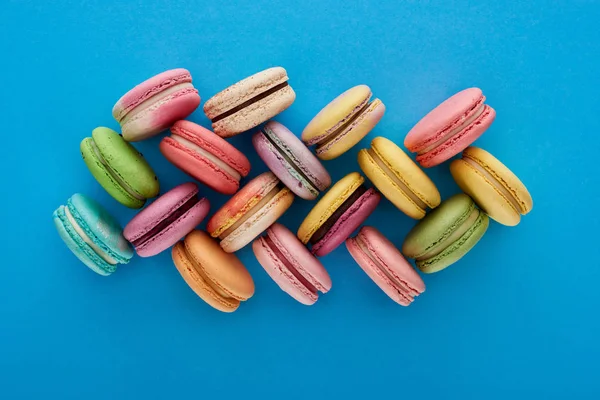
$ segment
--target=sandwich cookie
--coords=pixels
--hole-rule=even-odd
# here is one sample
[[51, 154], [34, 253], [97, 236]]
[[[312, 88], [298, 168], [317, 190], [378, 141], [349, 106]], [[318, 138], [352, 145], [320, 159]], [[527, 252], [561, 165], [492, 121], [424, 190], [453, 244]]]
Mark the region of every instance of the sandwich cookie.
[[185, 69], [180, 68], [163, 72], [137, 85], [118, 100], [112, 111], [113, 116], [121, 126], [122, 133], [125, 140], [130, 141], [140, 141], [151, 137], [167, 129], [176, 121], [188, 117], [199, 105], [201, 100], [197, 90], [193, 87], [191, 74]]
[[220, 238], [220, 245], [226, 252], [231, 253], [241, 249], [262, 233], [280, 217], [284, 214], [291, 205], [294, 199], [293, 193], [281, 183], [277, 177], [271, 172], [266, 172], [253, 179], [223, 205], [211, 218], [207, 224], [207, 230], [213, 238]]
[[485, 103], [485, 97], [479, 88], [469, 88], [458, 93], [446, 100], [426, 115], [410, 130], [405, 139], [404, 144], [409, 151], [417, 154], [416, 160], [424, 167], [433, 167], [449, 159], [459, 153], [470, 145], [486, 131], [495, 119], [496, 111]]
[[370, 88], [364, 84], [352, 88], [341, 94], [318, 113], [305, 128], [301, 136], [303, 141], [309, 146], [316, 145], [316, 154], [320, 159], [329, 160], [337, 158], [355, 145], [375, 127], [385, 113], [385, 106], [381, 100], [377, 99], [371, 101], [372, 93]]
[[294, 102], [296, 94], [288, 83], [287, 71], [281, 67], [273, 67], [253, 75], [240, 81], [215, 95], [204, 104], [204, 112], [211, 121], [214, 132], [222, 137], [231, 137], [255, 127], [287, 109]]
[[219, 193], [231, 195], [238, 190], [241, 179], [247, 176], [250, 170], [250, 163], [246, 157], [232, 145], [217, 135], [201, 126], [189, 121], [182, 120], [176, 122], [171, 129], [171, 135], [162, 139], [159, 147], [161, 152], [169, 161], [192, 177], [208, 186]]
[[367, 188], [364, 184], [364, 179], [358, 172], [352, 172], [334, 184], [312, 209], [299, 227], [297, 234], [302, 243], [312, 245], [312, 253], [319, 257], [327, 255], [345, 241], [367, 218], [376, 208], [381, 198], [380, 194], [373, 188]]
[[92, 131], [92, 136], [84, 139], [80, 145], [80, 151], [86, 165], [99, 184], [116, 200], [127, 207], [137, 209], [143, 207], [147, 200], [158, 195], [159, 191], [159, 183], [155, 173], [139, 151], [138, 151], [120, 135], [109, 128], [99, 127]]
[[331, 179], [329, 174], [318, 159], [293, 133], [280, 123], [270, 120], [262, 129], [254, 134], [252, 140], [255, 149], [260, 157], [275, 175], [296, 195], [307, 200], [314, 200], [319, 194], [330, 186]]

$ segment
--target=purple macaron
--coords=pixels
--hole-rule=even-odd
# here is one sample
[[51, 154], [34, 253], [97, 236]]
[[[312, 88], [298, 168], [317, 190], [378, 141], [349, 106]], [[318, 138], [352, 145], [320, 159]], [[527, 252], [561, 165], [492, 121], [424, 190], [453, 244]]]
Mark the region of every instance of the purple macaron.
[[142, 257], [148, 257], [153, 256], [171, 247], [195, 228], [208, 214], [210, 207], [208, 199], [200, 197], [198, 185], [188, 182], [171, 189], [149, 205], [134, 217], [124, 228], [123, 235], [135, 248], [138, 255]]
[[323, 191], [329, 187], [332, 181], [329, 174], [314, 154], [293, 133], [280, 123], [271, 120], [259, 131], [253, 135], [252, 142], [259, 156], [276, 176], [296, 195], [307, 200], [313, 200]]

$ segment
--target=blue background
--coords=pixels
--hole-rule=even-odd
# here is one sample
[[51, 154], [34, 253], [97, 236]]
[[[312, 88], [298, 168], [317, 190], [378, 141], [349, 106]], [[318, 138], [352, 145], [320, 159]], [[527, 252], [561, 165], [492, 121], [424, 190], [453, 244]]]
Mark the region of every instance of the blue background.
[[[0, 15], [2, 145], [3, 273], [0, 282], [0, 398], [112, 399], [221, 398], [486, 398], [600, 398], [599, 359], [600, 353], [598, 230], [599, 179], [596, 153], [600, 144], [598, 117], [600, 3], [592, 1], [469, 2], [465, 1], [310, 1], [294, 2], [106, 1], [4, 1]], [[534, 210], [514, 229], [493, 222], [484, 238], [467, 257], [441, 273], [424, 277], [428, 290], [408, 309], [393, 304], [355, 264], [343, 246], [322, 259], [333, 279], [333, 289], [312, 307], [302, 306], [280, 291], [256, 262], [249, 246], [238, 253], [256, 281], [256, 295], [231, 316], [209, 308], [187, 287], [172, 264], [169, 251], [149, 259], [136, 258], [107, 279], [94, 274], [77, 261], [57, 237], [51, 218], [52, 211], [76, 191], [95, 197], [124, 224], [136, 214], [110, 198], [93, 179], [80, 157], [78, 143], [98, 125], [119, 129], [110, 112], [115, 101], [132, 86], [161, 71], [177, 67], [189, 68], [204, 101], [225, 87], [257, 71], [277, 64], [286, 67], [298, 100], [277, 119], [297, 134], [326, 103], [351, 86], [366, 83], [387, 104], [387, 114], [366, 139], [339, 159], [325, 163], [335, 180], [358, 168], [355, 154], [378, 134], [402, 144], [406, 132], [434, 106], [457, 91], [472, 86], [481, 87], [498, 118], [477, 144], [493, 153], [522, 178], [534, 197]], [[415, 222], [384, 201], [369, 220], [398, 245]], [[163, 192], [189, 179], [160, 155], [158, 137], [136, 144], [158, 173]], [[427, 170], [445, 198], [458, 191], [446, 164]], [[314, 203], [298, 199], [281, 221], [294, 231]], [[267, 169], [252, 150], [249, 133], [232, 140], [252, 161], [251, 178]], [[205, 188], [214, 211], [227, 199]], [[210, 123], [199, 108], [189, 119], [208, 127]]]

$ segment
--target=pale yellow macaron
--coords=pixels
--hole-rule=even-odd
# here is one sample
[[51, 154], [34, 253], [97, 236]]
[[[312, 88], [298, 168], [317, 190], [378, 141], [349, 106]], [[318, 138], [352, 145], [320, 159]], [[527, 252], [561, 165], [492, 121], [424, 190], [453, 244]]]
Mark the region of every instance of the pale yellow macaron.
[[530, 212], [533, 206], [533, 200], [526, 187], [513, 172], [491, 154], [483, 149], [472, 146], [464, 150], [461, 159], [454, 160], [450, 166], [451, 173], [460, 188], [467, 194], [493, 219], [499, 223], [509, 226], [515, 226], [520, 222], [521, 216]]
[[410, 217], [416, 219], [420, 219], [424, 217], [428, 208], [432, 209], [438, 206], [441, 201], [440, 193], [433, 182], [409, 156], [399, 147], [387, 138], [377, 137], [371, 141], [371, 148], [359, 150], [358, 161], [361, 169], [382, 194], [400, 210]]

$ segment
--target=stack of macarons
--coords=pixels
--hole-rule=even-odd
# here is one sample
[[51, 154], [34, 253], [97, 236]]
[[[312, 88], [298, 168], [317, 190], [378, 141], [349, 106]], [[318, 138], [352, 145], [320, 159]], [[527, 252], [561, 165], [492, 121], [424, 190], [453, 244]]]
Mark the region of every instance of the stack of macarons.
[[[381, 135], [372, 139], [369, 147], [358, 151], [358, 165], [364, 176], [353, 169], [334, 184], [322, 161], [335, 159], [359, 143], [381, 120], [387, 108], [365, 84], [352, 87], [332, 100], [307, 124], [300, 137], [272, 118], [290, 107], [296, 96], [284, 67], [273, 67], [250, 76], [217, 93], [202, 106], [213, 130], [186, 120], [202, 103], [189, 71], [181, 68], [163, 72], [141, 83], [121, 97], [111, 111], [122, 133], [100, 126], [80, 142], [80, 153], [93, 178], [120, 204], [139, 211], [123, 228], [98, 202], [77, 192], [54, 212], [54, 222], [60, 236], [70, 250], [93, 271], [104, 276], [114, 273], [118, 265], [127, 264], [135, 254], [149, 258], [170, 249], [174, 266], [191, 289], [209, 305], [222, 312], [233, 312], [255, 292], [253, 277], [234, 253], [250, 244], [256, 259], [277, 285], [299, 303], [311, 305], [332, 288], [332, 280], [320, 259], [344, 244], [352, 257], [380, 289], [398, 304], [406, 306], [426, 290], [424, 281], [408, 260], [413, 259], [417, 269], [426, 274], [441, 271], [461, 259], [485, 234], [490, 218], [506, 226], [514, 226], [532, 209], [532, 198], [521, 180], [489, 152], [471, 145], [490, 127], [496, 115], [478, 87], [458, 92], [432, 110], [408, 132], [403, 146], [416, 155], [415, 161], [399, 146]], [[160, 186], [154, 170], [132, 143], [167, 132], [158, 147], [165, 158], [191, 178], [159, 196]], [[404, 214], [418, 221], [400, 246], [393, 245], [376, 227], [363, 225], [384, 197]], [[462, 156], [450, 162], [450, 171], [462, 192], [442, 201], [436, 186], [422, 169], [438, 166], [462, 152]], [[248, 158], [226, 139], [252, 130], [251, 142], [258, 155], [270, 170], [246, 181], [252, 169]], [[293, 205], [295, 197], [312, 202], [321, 196], [295, 232], [276, 221]], [[231, 197], [208, 218], [205, 231], [197, 228], [211, 213], [211, 206], [200, 185]]]

